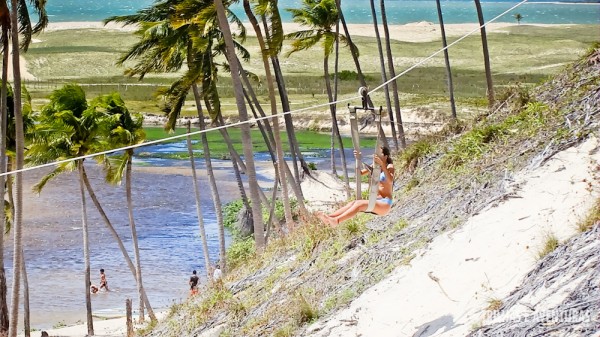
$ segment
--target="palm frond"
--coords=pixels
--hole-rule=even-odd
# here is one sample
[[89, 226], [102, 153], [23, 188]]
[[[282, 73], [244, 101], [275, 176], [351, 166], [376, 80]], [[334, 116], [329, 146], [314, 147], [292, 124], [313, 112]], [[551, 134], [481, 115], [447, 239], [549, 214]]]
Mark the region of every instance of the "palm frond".
[[35, 193], [39, 194], [48, 182], [59, 175], [65, 172], [69, 172], [74, 171], [77, 167], [78, 163], [73, 161], [69, 161], [71, 162], [62, 163], [56, 166], [53, 171], [43, 176], [39, 182], [34, 185], [32, 189]]

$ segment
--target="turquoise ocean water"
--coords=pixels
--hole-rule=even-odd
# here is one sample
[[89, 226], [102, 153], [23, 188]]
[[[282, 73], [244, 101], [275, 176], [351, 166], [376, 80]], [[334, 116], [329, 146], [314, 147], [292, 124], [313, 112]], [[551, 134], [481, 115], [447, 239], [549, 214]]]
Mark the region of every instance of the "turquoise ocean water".
[[[600, 3], [577, 4], [550, 2], [528, 2], [498, 20], [500, 22], [515, 22], [514, 14], [519, 13], [523, 16], [522, 23], [567, 24], [600, 24]], [[86, 21], [100, 21], [109, 16], [130, 14], [139, 9], [150, 6], [154, 0], [112, 0], [104, 1], [82, 0], [49, 0], [47, 6], [51, 22]], [[389, 0], [385, 2], [389, 24], [402, 24], [421, 21], [437, 22], [437, 15], [435, 1], [431, 0], [404, 1], [400, 0]], [[473, 1], [460, 0], [458, 1], [442, 1], [445, 23], [465, 23], [478, 22]], [[341, 2], [348, 23], [371, 23], [370, 5], [368, 0], [346, 0]], [[491, 19], [514, 5], [518, 1], [508, 1], [481, 2], [486, 19]], [[280, 7], [284, 21], [291, 21], [290, 15], [282, 9], [298, 7], [300, 0], [279, 0]], [[241, 18], [245, 18], [241, 5], [237, 4], [234, 8]]]

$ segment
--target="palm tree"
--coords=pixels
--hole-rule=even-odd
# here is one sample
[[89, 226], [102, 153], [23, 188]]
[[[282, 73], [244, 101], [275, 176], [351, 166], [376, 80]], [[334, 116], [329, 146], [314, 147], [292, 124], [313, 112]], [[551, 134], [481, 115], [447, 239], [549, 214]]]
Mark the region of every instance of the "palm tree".
[[[3, 173], [7, 171], [6, 166], [6, 142], [8, 105], [7, 100], [7, 95], [8, 87], [7, 83], [9, 54], [9, 43], [10, 13], [6, 1], [0, 1], [0, 16], [1, 34], [0, 39], [2, 43], [2, 85], [0, 91], [0, 172]], [[7, 285], [4, 264], [4, 235], [0, 235], [0, 335], [8, 335], [9, 325], [7, 297]], [[0, 229], [4, 234], [7, 220], [4, 207], [0, 205]], [[4, 203], [6, 176], [0, 176], [0, 192], [2, 203]]]
[[456, 120], [457, 116], [454, 97], [453, 86], [452, 74], [451, 70], [449, 57], [448, 53], [444, 22], [443, 19], [443, 15], [441, 7], [440, 0], [436, 0], [437, 9], [440, 26], [442, 40], [442, 44], [444, 49], [444, 55], [447, 77], [447, 82], [449, 94], [451, 109], [452, 118]]
[[[264, 249], [265, 242], [264, 233], [264, 227], [262, 219], [261, 206], [259, 199], [258, 185], [256, 175], [252, 147], [252, 140], [248, 123], [241, 124], [241, 134], [244, 147], [244, 154], [246, 162], [248, 181], [250, 189], [250, 196], [252, 200], [252, 208], [254, 228], [254, 234], [256, 250], [261, 253]], [[214, 0], [219, 26], [223, 35], [226, 48], [226, 55], [231, 71], [231, 75], [240, 121], [244, 122], [248, 121], [248, 116], [244, 100], [242, 84], [240, 78], [239, 68], [237, 64], [233, 39], [227, 19], [225, 8], [221, 0]]]
[[[34, 164], [50, 162], [59, 158], [65, 158], [81, 156], [97, 149], [97, 135], [99, 127], [98, 116], [86, 113], [88, 107], [84, 91], [77, 85], [67, 85], [54, 91], [50, 97], [50, 103], [44, 106], [40, 114], [40, 120], [28, 152], [28, 159]], [[84, 159], [60, 164], [50, 173], [45, 176], [34, 186], [38, 194], [49, 180], [64, 172], [77, 170], [79, 174], [79, 181], [81, 201], [84, 262], [84, 283], [83, 288], [85, 292], [86, 314], [88, 335], [94, 335], [91, 300], [89, 287], [91, 283], [90, 272], [89, 239], [84, 179], [85, 171], [83, 164]]]
[[[114, 93], [98, 97], [92, 101], [91, 105], [105, 112], [110, 118], [110, 122], [109, 131], [107, 135], [108, 142], [113, 148], [128, 146], [143, 143], [145, 139], [145, 133], [143, 129], [143, 116], [140, 114], [131, 114], [119, 94]], [[112, 157], [106, 162], [107, 174], [107, 180], [112, 183], [116, 184], [121, 182], [123, 175], [125, 176], [127, 206], [134, 253], [136, 274], [135, 272], [139, 298], [139, 321], [144, 322], [144, 307], [143, 294], [145, 293], [143, 285], [137, 231], [133, 212], [132, 187], [132, 163], [134, 154], [134, 150], [130, 148], [125, 150], [122, 156], [118, 157]]]
[[474, 0], [477, 12], [481, 35], [483, 53], [484, 57], [484, 61], [486, 77], [487, 87], [488, 107], [491, 111], [493, 107], [495, 98], [494, 97], [494, 92], [491, 71], [487, 41], [487, 37], [486, 32], [482, 9], [481, 7], [480, 0]]
[[[16, 186], [15, 207], [15, 212], [13, 226], [14, 241], [13, 246], [13, 279], [11, 295], [11, 299], [9, 337], [16, 337], [17, 333], [20, 290], [20, 282], [22, 265], [22, 232], [23, 210], [23, 174], [20, 172], [16, 174], [15, 182]], [[11, 0], [11, 35], [13, 56], [12, 60], [13, 64], [13, 81], [15, 88], [14, 102], [16, 150], [16, 169], [19, 170], [23, 168], [24, 162], [24, 136], [23, 119], [21, 107], [21, 84], [19, 52], [19, 27], [16, 23], [18, 17], [17, 12], [18, 4], [18, 0]]]
[[[28, 158], [31, 163], [38, 164], [51, 162], [61, 158], [73, 158], [105, 150], [108, 143], [105, 138], [107, 130], [111, 130], [113, 119], [103, 111], [102, 107], [92, 106], [88, 107], [83, 90], [78, 85], [70, 84], [60, 89], [55, 90], [50, 98], [50, 103], [44, 106], [40, 115], [40, 120], [28, 152]], [[34, 186], [36, 191], [40, 192], [51, 179], [62, 173], [77, 170], [79, 174], [80, 189], [82, 204], [82, 226], [84, 238], [85, 280], [86, 307], [89, 311], [88, 316], [88, 334], [93, 334], [93, 324], [91, 316], [91, 303], [87, 304], [90, 280], [89, 271], [89, 246], [85, 191], [87, 191], [107, 227], [115, 239], [136, 281], [136, 269], [121, 239], [109, 220], [91, 186], [84, 165], [84, 159], [60, 164], [50, 173], [45, 176]], [[157, 320], [144, 291], [142, 295], [151, 319]], [[100, 162], [105, 162], [104, 155], [94, 158]]]
[[[254, 10], [261, 20], [264, 31], [263, 39], [268, 49], [268, 57], [271, 62], [272, 68], [272, 74], [277, 85], [282, 106], [283, 111], [291, 111], [281, 67], [279, 65], [278, 56], [281, 51], [284, 39], [282, 20], [278, 6], [278, 0], [253, 0], [254, 6]], [[310, 175], [310, 170], [304, 159], [299, 147], [294, 128], [292, 114], [285, 114], [284, 118], [293, 165], [296, 184], [300, 185], [301, 179], [297, 162], [299, 161], [304, 173]], [[299, 194], [295, 191], [298, 202], [301, 209], [303, 208], [303, 201], [302, 192], [298, 189]], [[254, 15], [248, 6], [245, 5], [244, 8], [250, 20], [253, 20]], [[254, 19], [257, 25], [259, 20]], [[253, 27], [256, 25], [251, 21]]]
[[[381, 42], [377, 20], [377, 17], [375, 7], [374, 0], [370, 0], [371, 11], [377, 44], [379, 55], [380, 64], [380, 68], [382, 83], [386, 83], [387, 81], [387, 73], [386, 73], [384, 57]], [[385, 84], [384, 90], [386, 105], [389, 114], [392, 112], [391, 103], [389, 92], [389, 88], [387, 84]], [[397, 140], [395, 134], [395, 130], [393, 127], [392, 130], [394, 133], [394, 138], [393, 136], [397, 148]]]
[[[400, 146], [405, 149], [406, 145], [406, 141], [402, 121], [400, 106], [398, 89], [392, 54], [391, 47], [389, 30], [384, 0], [380, 0], [381, 15], [384, 32], [388, 70], [389, 70], [390, 78], [392, 78], [391, 86], [392, 88], [392, 95], [394, 103], [394, 109], [396, 113], [396, 121], [398, 125], [398, 137], [400, 140]], [[396, 148], [398, 148], [398, 143], [396, 139], [396, 133], [394, 123], [394, 114], [389, 110], [389, 115], [393, 137]]]
[[[358, 78], [361, 86], [367, 88], [368, 86], [359, 61], [359, 52], [357, 48], [351, 48], [350, 50], [353, 61], [357, 70]], [[337, 5], [339, 16], [340, 21], [344, 30], [344, 33], [349, 45], [354, 45], [351, 38], [343, 13], [341, 5], [341, 0], [337, 0]], [[368, 106], [373, 106], [372, 101], [371, 103], [369, 98]]]
[[[15, 132], [14, 103], [14, 93], [11, 87], [7, 85], [6, 92], [6, 99], [4, 103], [6, 107], [6, 123], [4, 127], [3, 137], [2, 141], [5, 154], [4, 163], [8, 157], [8, 165], [5, 164], [7, 172], [15, 166], [16, 140]], [[8, 233], [13, 226], [12, 222], [15, 212], [15, 206], [13, 188], [13, 180], [9, 175], [3, 187], [7, 187], [3, 195], [2, 200], [4, 205], [1, 210], [4, 212], [4, 229], [3, 233]], [[35, 123], [32, 117], [32, 112], [31, 97], [24, 85], [21, 90], [22, 94], [22, 109], [24, 133], [25, 138], [30, 135]], [[24, 301], [23, 306], [24, 310], [25, 332], [27, 336], [30, 332], [29, 317], [29, 292], [26, 272], [24, 255], [22, 255], [21, 268], [23, 289], [23, 297]], [[3, 199], [6, 194], [7, 200]], [[7, 326], [8, 331], [8, 322], [6, 322]]]
[[[329, 56], [333, 50], [334, 44], [337, 39], [349, 46], [351, 50], [357, 47], [350, 43], [343, 35], [337, 34], [331, 29], [335, 26], [338, 19], [338, 15], [335, 0], [303, 0], [301, 9], [288, 9], [291, 13], [294, 21], [310, 29], [289, 34], [285, 37], [293, 39], [292, 48], [288, 55], [298, 51], [309, 49], [320, 42], [323, 47], [323, 65], [325, 81], [329, 101], [333, 103], [333, 98], [329, 72]], [[330, 112], [332, 120], [332, 132], [338, 140], [347, 190], [349, 190], [349, 185], [347, 168], [343, 145], [337, 122], [335, 106], [331, 103], [330, 108]], [[332, 158], [331, 162], [333, 174], [335, 174], [334, 148], [332, 147], [331, 152]]]
[[[218, 95], [215, 90], [206, 88], [212, 88], [211, 80], [216, 80], [216, 68], [211, 58], [221, 53], [212, 54], [213, 39], [219, 34], [216, 28], [213, 11], [205, 11], [212, 4], [207, 1], [202, 2], [178, 0], [174, 0], [156, 4], [133, 15], [112, 17], [105, 20], [106, 23], [112, 21], [128, 24], [144, 23], [136, 33], [141, 36], [140, 41], [121, 57], [118, 64], [122, 65], [125, 61], [133, 59], [141, 59], [138, 63], [126, 72], [130, 76], [139, 75], [141, 80], [148, 72], [159, 72], [174, 71], [181, 68], [184, 61], [188, 61], [188, 72], [179, 80], [172, 85], [170, 89], [162, 94], [168, 97], [171, 106], [168, 115], [168, 121], [165, 127], [169, 130], [174, 129], [187, 93], [202, 78], [203, 90], [208, 92], [202, 95], [218, 107]], [[223, 232], [220, 251], [224, 261], [225, 248], [221, 206], [216, 183], [210, 162], [210, 152], [204, 151], [207, 167], [207, 172], [217, 216], [219, 232]], [[209, 38], [199, 35], [192, 37], [192, 31], [205, 31], [198, 28], [198, 24], [189, 22], [196, 13], [204, 13], [202, 25], [209, 28], [207, 34]], [[244, 187], [240, 175], [236, 172], [236, 176], [241, 195], [245, 196]], [[201, 97], [195, 93], [199, 117], [203, 120], [200, 101]], [[214, 110], [207, 104], [211, 118], [216, 119], [220, 109]], [[227, 145], [231, 144], [226, 130], [222, 130], [222, 134]], [[230, 17], [243, 28], [233, 13], [229, 12]], [[196, 52], [193, 45], [201, 45], [202, 52]], [[240, 159], [237, 153], [232, 153], [232, 160]], [[247, 54], [240, 45], [236, 44], [243, 53]], [[204, 58], [208, 58], [207, 62], [199, 62]], [[202, 143], [207, 143], [205, 135]], [[191, 41], [195, 38], [197, 40], [195, 44]], [[235, 161], [233, 168], [237, 168]]]
[[266, 45], [261, 29], [255, 17], [250, 8], [249, 0], [244, 0], [243, 2], [246, 13], [252, 25], [257, 37], [261, 51], [261, 56], [266, 75], [271, 111], [272, 115], [274, 116], [272, 120], [274, 132], [274, 138], [278, 161], [279, 161], [276, 167], [281, 183], [285, 217], [288, 228], [292, 227], [293, 219], [289, 198], [288, 185], [286, 180], [285, 161], [280, 137], [279, 122], [277, 115], [277, 105], [275, 95], [275, 91], [274, 80], [271, 73], [271, 68], [269, 64], [269, 54], [272, 49]]
[[[47, 25], [48, 19], [45, 10], [45, 0], [33, 0], [29, 1], [38, 15], [38, 23], [32, 27], [27, 6], [26, 0], [11, 0], [10, 21], [10, 30], [12, 45], [13, 82], [15, 87], [14, 111], [15, 115], [16, 139], [16, 169], [22, 169], [24, 164], [24, 134], [23, 117], [21, 103], [21, 94], [20, 57], [19, 48], [21, 47], [26, 51], [31, 41], [32, 35], [40, 31]], [[23, 178], [22, 173], [17, 173], [15, 181], [16, 187], [16, 193], [14, 223], [14, 232], [13, 281], [11, 295], [11, 307], [9, 327], [8, 333], [10, 337], [16, 337], [17, 329], [21, 272], [23, 259], [22, 254], [22, 229], [23, 207]], [[2, 24], [6, 24], [6, 0], [2, 0], [3, 4], [0, 8], [4, 14]], [[7, 30], [3, 27], [3, 39], [8, 39]], [[22, 33], [23, 40], [19, 44], [19, 33]]]
[[520, 13], [516, 13], [514, 16], [514, 17], [517, 21], [520, 26], [520, 22], [523, 18], [523, 17]]

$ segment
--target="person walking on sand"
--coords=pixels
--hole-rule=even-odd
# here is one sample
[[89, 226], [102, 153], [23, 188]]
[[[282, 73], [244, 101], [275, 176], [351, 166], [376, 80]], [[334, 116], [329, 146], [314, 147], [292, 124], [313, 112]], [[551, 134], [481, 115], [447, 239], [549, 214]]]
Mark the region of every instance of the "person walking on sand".
[[[374, 159], [375, 165], [379, 165], [381, 169], [379, 180], [379, 189], [375, 207], [372, 212], [377, 215], [386, 215], [390, 211], [393, 201], [392, 197], [394, 176], [395, 171], [392, 160], [390, 157], [390, 148], [383, 146], [381, 148], [381, 154], [375, 154]], [[318, 218], [326, 224], [334, 226], [355, 216], [357, 213], [366, 211], [370, 200], [354, 200], [330, 214], [319, 213]], [[371, 171], [367, 169], [362, 169], [361, 175], [369, 174]], [[355, 156], [358, 154], [355, 150]]]
[[190, 278], [189, 282], [190, 288], [190, 295], [196, 295], [198, 292], [197, 286], [199, 281], [199, 277], [197, 275], [197, 271], [195, 270], [193, 270], [192, 275]]
[[103, 290], [108, 291], [109, 291], [109, 289], [107, 285], [107, 281], [106, 276], [104, 270], [105, 269], [100, 269], [100, 283], [99, 290], [105, 289]]

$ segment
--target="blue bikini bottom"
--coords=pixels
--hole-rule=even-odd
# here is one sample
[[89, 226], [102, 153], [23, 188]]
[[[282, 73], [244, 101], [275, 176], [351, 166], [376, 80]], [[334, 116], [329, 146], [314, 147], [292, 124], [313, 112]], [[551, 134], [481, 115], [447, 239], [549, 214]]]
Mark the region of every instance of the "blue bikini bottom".
[[391, 206], [393, 202], [393, 200], [389, 198], [385, 197], [387, 198], [377, 198], [377, 202], [378, 201], [384, 202], [390, 205]]

